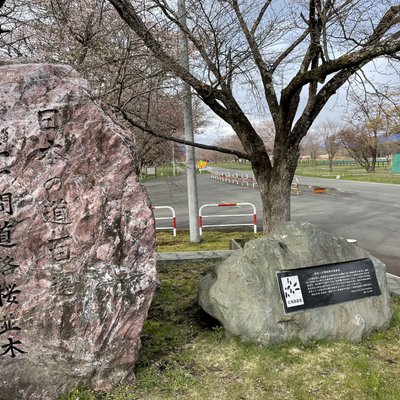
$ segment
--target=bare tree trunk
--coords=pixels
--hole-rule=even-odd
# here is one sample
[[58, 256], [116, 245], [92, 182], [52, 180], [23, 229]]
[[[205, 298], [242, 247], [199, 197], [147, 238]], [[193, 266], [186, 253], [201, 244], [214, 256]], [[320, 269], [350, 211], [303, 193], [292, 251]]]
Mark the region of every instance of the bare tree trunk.
[[328, 159], [329, 171], [332, 172], [333, 170], [333, 160], [331, 156], [330, 155]]
[[256, 168], [253, 167], [254, 173], [260, 189], [261, 198], [263, 206], [264, 216], [263, 225], [265, 234], [270, 233], [283, 224], [291, 219], [291, 206], [290, 202], [291, 196], [291, 186], [295, 173], [299, 156], [300, 155], [298, 147], [289, 149], [283, 149], [281, 156], [269, 171], [267, 167], [257, 164]]
[[377, 156], [375, 153], [372, 157], [371, 166], [371, 171], [369, 172], [375, 173], [376, 171], [376, 166]]

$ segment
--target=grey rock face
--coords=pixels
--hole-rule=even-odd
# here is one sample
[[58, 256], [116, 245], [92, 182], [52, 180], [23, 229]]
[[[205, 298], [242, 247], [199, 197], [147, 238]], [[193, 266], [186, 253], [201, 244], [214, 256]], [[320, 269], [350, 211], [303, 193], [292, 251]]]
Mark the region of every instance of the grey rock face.
[[[384, 264], [359, 247], [347, 243], [345, 239], [336, 238], [308, 223], [289, 222], [273, 235], [248, 242], [244, 248], [217, 266], [201, 280], [199, 287], [199, 303], [204, 310], [222, 323], [228, 335], [236, 336], [244, 340], [266, 344], [280, 343], [297, 338], [303, 341], [323, 339], [340, 339], [359, 340], [373, 330], [387, 328], [391, 318], [391, 309]], [[381, 296], [369, 297], [328, 306], [285, 314], [279, 290], [276, 273], [280, 270], [287, 270], [355, 260], [363, 258], [372, 258], [381, 292]]]
[[140, 345], [140, 334], [155, 288], [155, 227], [148, 196], [136, 176], [132, 142], [126, 142], [126, 132], [116, 125], [90, 97], [86, 83], [71, 67], [43, 64], [0, 66], [0, 284], [2, 299], [0, 306], [1, 331], [0, 335], [1, 351], [0, 399], [54, 399], [80, 382], [96, 389], [108, 390], [122, 383], [134, 381], [134, 367]]

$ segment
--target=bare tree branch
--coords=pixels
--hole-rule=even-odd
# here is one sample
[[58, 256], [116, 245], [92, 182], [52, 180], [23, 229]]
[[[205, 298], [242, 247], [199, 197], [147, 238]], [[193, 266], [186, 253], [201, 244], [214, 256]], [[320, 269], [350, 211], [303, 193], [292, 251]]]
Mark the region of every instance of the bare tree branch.
[[[272, 117], [275, 119], [278, 113], [279, 108], [276, 94], [275, 89], [273, 83], [272, 74], [270, 69], [268, 65], [264, 60], [259, 47], [255, 38], [253, 31], [250, 30], [246, 23], [242, 14], [237, 0], [232, 0], [232, 4], [240, 26], [245, 35], [247, 41], [250, 49], [253, 56], [254, 61], [259, 71], [264, 85], [264, 89], [267, 101], [269, 106], [271, 110]], [[278, 120], [275, 121], [278, 123]]]
[[251, 34], [254, 35], [262, 20], [264, 16], [272, 1], [273, 0], [266, 0], [257, 17], [251, 29]]
[[302, 87], [311, 82], [316, 81], [322, 82], [328, 75], [346, 69], [353, 69], [354, 72], [367, 62], [382, 55], [395, 54], [400, 51], [400, 47], [399, 32], [395, 33], [390, 37], [380, 42], [386, 32], [396, 23], [400, 15], [400, 6], [394, 6], [389, 9], [382, 18], [379, 24], [379, 30], [375, 30], [370, 36], [365, 46], [360, 49], [344, 55], [335, 60], [327, 61], [320, 66], [312, 70], [297, 74], [292, 80], [282, 94], [285, 99], [290, 98]]
[[295, 49], [302, 43], [309, 34], [309, 29], [307, 28], [301, 35], [298, 39], [297, 39], [284, 51], [279, 55], [273, 63], [269, 71], [274, 72], [278, 66], [282, 63], [282, 61], [286, 59], [293, 51]]
[[215, 151], [227, 154], [233, 155], [239, 158], [249, 160], [249, 158], [247, 154], [243, 152], [233, 150], [224, 148], [217, 146], [207, 145], [199, 143], [193, 142], [178, 138], [174, 136], [159, 133], [147, 126], [142, 125], [130, 117], [127, 112], [122, 109], [113, 107], [117, 111], [121, 114], [126, 121], [132, 126], [155, 137], [172, 141], [180, 144], [192, 146], [198, 148]]

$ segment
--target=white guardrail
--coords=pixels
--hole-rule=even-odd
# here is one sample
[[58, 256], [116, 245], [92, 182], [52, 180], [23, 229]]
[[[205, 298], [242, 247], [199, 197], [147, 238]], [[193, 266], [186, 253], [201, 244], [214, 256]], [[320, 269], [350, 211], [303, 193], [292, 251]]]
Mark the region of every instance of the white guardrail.
[[[199, 232], [201, 237], [204, 228], [213, 227], [221, 227], [244, 226], [253, 226], [254, 233], [257, 233], [257, 226], [256, 207], [251, 203], [222, 203], [218, 204], [206, 204], [200, 207], [199, 212]], [[250, 206], [253, 211], [252, 213], [240, 214], [220, 214], [204, 215], [202, 211], [206, 208], [215, 207], [241, 207], [244, 206]], [[221, 224], [210, 224], [204, 225], [203, 220], [207, 218], [215, 218], [238, 217], [246, 217], [251, 215], [252, 219], [252, 223], [243, 223]]]
[[[211, 179], [218, 180], [227, 183], [235, 184], [243, 186], [251, 187], [255, 188], [258, 184], [255, 178], [247, 173], [233, 172], [226, 171], [220, 170], [211, 170]], [[300, 186], [299, 181], [296, 176], [293, 180], [291, 187], [292, 191], [294, 191], [297, 196], [300, 192]]]
[[172, 207], [168, 206], [155, 206], [154, 205], [153, 210], [162, 210], [162, 209], [171, 211], [171, 216], [162, 217], [158, 217], [154, 216], [157, 223], [157, 221], [166, 220], [170, 220], [171, 222], [171, 226], [161, 227], [157, 227], [156, 225], [156, 230], [172, 230], [173, 236], [176, 237], [176, 216], [175, 211]]

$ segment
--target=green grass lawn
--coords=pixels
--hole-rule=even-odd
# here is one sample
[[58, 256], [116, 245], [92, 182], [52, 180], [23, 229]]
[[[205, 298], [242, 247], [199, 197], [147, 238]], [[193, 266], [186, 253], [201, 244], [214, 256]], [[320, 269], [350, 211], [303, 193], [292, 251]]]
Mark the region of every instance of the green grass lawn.
[[296, 175], [302, 176], [317, 177], [335, 179], [339, 176], [343, 180], [363, 181], [367, 182], [384, 183], [400, 184], [400, 174], [394, 174], [386, 167], [381, 167], [377, 168], [375, 173], [370, 173], [358, 166], [333, 166], [333, 171], [329, 171], [329, 167], [320, 165], [315, 167], [311, 166], [303, 166], [299, 165], [296, 171]]
[[228, 162], [226, 163], [209, 163], [208, 165], [211, 167], [219, 168], [223, 169], [227, 169], [227, 170], [231, 169], [236, 170], [245, 170], [252, 171], [250, 163], [240, 163], [232, 162]]
[[239, 239], [250, 240], [259, 237], [263, 234], [261, 233], [254, 234], [253, 232], [227, 232], [211, 231], [203, 232], [200, 243], [190, 243], [190, 236], [189, 231], [177, 231], [177, 236], [173, 237], [172, 233], [167, 231], [157, 231], [157, 252], [171, 252], [194, 251], [228, 250], [229, 248], [230, 239]]
[[[332, 171], [329, 171], [329, 166], [320, 164], [320, 163], [315, 166], [300, 163], [296, 171], [296, 175], [301, 176], [318, 177], [332, 179], [336, 179], [337, 176], [344, 180], [367, 181], [365, 182], [385, 183], [400, 184], [400, 174], [395, 174], [391, 173], [390, 168], [386, 166], [377, 166], [375, 173], [369, 173], [364, 169], [357, 165], [334, 165]], [[222, 169], [233, 170], [251, 171], [251, 165], [246, 163], [237, 163], [231, 162], [229, 163], [210, 163], [209, 166]], [[145, 180], [172, 176], [172, 166], [161, 166], [157, 168], [157, 177], [142, 177], [141, 180]]]
[[280, 400], [338, 399], [349, 400], [400, 400], [400, 299], [392, 298], [394, 318], [388, 331], [374, 333], [361, 342], [335, 341], [310, 342], [305, 344], [296, 341], [278, 346], [264, 347], [225, 337], [223, 328], [209, 323], [201, 313], [196, 300], [198, 281], [212, 263], [183, 263], [158, 266], [158, 275], [161, 285], [155, 295], [142, 335], [142, 347], [136, 367], [136, 383], [132, 386], [122, 386], [109, 394], [95, 393], [81, 388], [61, 398], [64, 400], [166, 400], [170, 399], [205, 400], [263, 400], [267, 399]]

